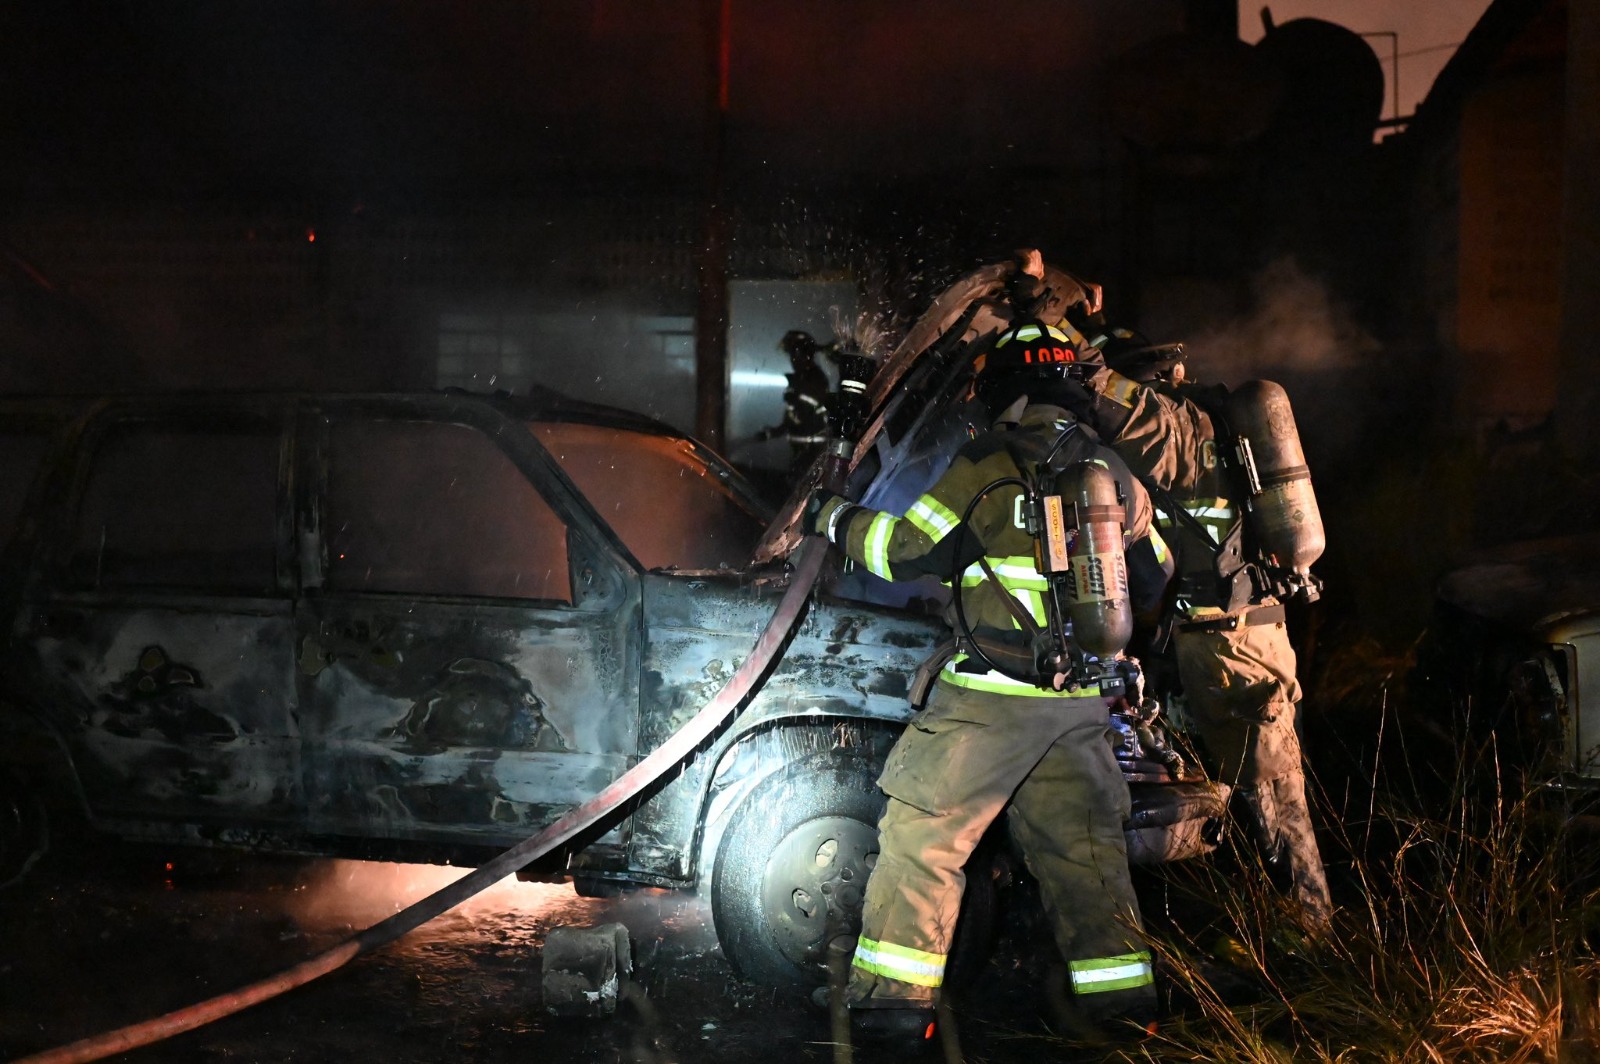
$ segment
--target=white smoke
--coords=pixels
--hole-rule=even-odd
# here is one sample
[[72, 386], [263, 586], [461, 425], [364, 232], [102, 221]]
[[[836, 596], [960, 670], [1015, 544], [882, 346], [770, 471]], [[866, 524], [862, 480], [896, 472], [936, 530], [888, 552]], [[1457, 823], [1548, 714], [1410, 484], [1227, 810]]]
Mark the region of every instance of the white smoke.
[[1236, 384], [1245, 380], [1355, 370], [1368, 365], [1381, 349], [1380, 343], [1361, 327], [1321, 281], [1305, 273], [1291, 256], [1275, 260], [1251, 280], [1251, 309], [1240, 318], [1207, 328], [1186, 339], [1192, 369], [1205, 380]]

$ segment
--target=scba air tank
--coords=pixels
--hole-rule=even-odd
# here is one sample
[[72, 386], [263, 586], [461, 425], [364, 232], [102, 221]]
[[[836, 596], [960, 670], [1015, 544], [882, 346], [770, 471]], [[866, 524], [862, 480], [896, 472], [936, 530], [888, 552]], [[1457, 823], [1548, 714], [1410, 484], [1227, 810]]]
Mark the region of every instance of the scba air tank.
[[1250, 482], [1248, 523], [1269, 566], [1308, 577], [1310, 567], [1325, 551], [1324, 529], [1289, 400], [1283, 388], [1272, 381], [1249, 381], [1228, 396], [1227, 415], [1236, 440], [1237, 457]]
[[1046, 507], [1047, 540], [1056, 541], [1055, 530], [1049, 527], [1058, 519], [1065, 524], [1065, 557], [1057, 550], [1055, 559], [1046, 561], [1046, 570], [1066, 578], [1065, 598], [1072, 627], [1073, 641], [1084, 656], [1107, 661], [1119, 656], [1132, 637], [1133, 623], [1122, 531], [1123, 508], [1114, 476], [1105, 468], [1090, 462], [1081, 462], [1055, 475], [1054, 494], [1061, 506], [1059, 519]]

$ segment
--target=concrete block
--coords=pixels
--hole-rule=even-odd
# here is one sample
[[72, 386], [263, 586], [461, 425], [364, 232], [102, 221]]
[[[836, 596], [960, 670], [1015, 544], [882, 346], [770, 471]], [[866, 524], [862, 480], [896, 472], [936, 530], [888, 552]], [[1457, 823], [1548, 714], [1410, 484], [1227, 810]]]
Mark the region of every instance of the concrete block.
[[555, 927], [546, 935], [542, 952], [542, 991], [545, 1010], [553, 1016], [602, 1018], [614, 1014], [617, 1004], [620, 981], [632, 975], [631, 943], [626, 927], [620, 923], [609, 923], [592, 928]]

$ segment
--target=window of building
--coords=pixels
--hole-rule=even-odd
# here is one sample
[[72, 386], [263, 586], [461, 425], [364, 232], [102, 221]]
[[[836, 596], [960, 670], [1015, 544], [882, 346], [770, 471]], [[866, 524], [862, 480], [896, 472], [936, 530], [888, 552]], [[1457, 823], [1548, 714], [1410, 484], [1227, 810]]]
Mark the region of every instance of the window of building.
[[565, 526], [529, 480], [485, 434], [467, 426], [437, 422], [382, 420], [336, 422], [331, 426], [326, 527], [329, 587], [336, 590], [571, 601]]

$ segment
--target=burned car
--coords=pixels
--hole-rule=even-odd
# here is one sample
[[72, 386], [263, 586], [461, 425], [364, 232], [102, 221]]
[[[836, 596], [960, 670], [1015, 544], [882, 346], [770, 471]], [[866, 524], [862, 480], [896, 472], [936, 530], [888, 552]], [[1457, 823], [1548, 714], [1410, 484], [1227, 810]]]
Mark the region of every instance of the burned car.
[[[101, 401], [76, 417], [54, 412], [0, 435], [8, 476], [0, 591], [5, 638], [0, 655], [0, 881], [21, 874], [46, 842], [46, 815], [65, 815], [113, 837], [288, 853], [475, 864], [525, 839], [602, 789], [693, 717], [748, 655], [791, 574], [781, 557], [752, 561], [781, 528], [735, 470], [696, 442], [643, 416], [558, 399], [439, 395], [146, 397]], [[707, 889], [723, 950], [745, 976], [777, 984], [821, 980], [827, 940], [857, 920], [884, 798], [874, 784], [888, 749], [911, 712], [907, 690], [946, 626], [927, 611], [882, 605], [841, 577], [837, 594], [817, 594], [779, 659], [730, 725], [634, 803], [524, 874], [571, 877], [586, 894], [628, 885]], [[892, 448], [858, 470], [866, 493], [939, 451], [961, 416], [957, 403], [933, 413], [922, 390], [894, 426]], [[1165, 789], [1136, 808], [1132, 840], [1214, 823], [1221, 806]], [[924, 383], [938, 392], [959, 368], [950, 360], [931, 362]], [[1146, 859], [1179, 855], [1158, 844]]]
[[1588, 806], [1600, 791], [1600, 705], [1583, 706], [1600, 685], [1600, 537], [1588, 534], [1522, 542], [1497, 548], [1448, 572], [1438, 583], [1432, 622], [1419, 646], [1413, 681], [1439, 718], [1462, 721], [1470, 737], [1492, 740], [1509, 782], [1560, 795], [1566, 802]]
[[[147, 398], [105, 402], [73, 422], [10, 435], [9, 467], [42, 450], [4, 550], [6, 639], [0, 671], [0, 731], [9, 785], [6, 856], [16, 873], [40, 844], [35, 798], [122, 838], [250, 847], [285, 852], [473, 863], [521, 840], [599, 790], [696, 711], [748, 651], [785, 573], [745, 568], [768, 516], [735, 472], [695, 443], [643, 418], [577, 406], [443, 396]], [[626, 817], [542, 871], [665, 886], [693, 885], [708, 841], [735, 847], [763, 818], [729, 799], [754, 771], [804, 775], [809, 756], [859, 748], [860, 758], [831, 757], [818, 773], [857, 784], [849, 799], [870, 828], [873, 771], [858, 765], [887, 740], [874, 734], [906, 718], [906, 680], [940, 632], [933, 619], [819, 601], [736, 726]], [[726, 882], [719, 907], [765, 911]]]

